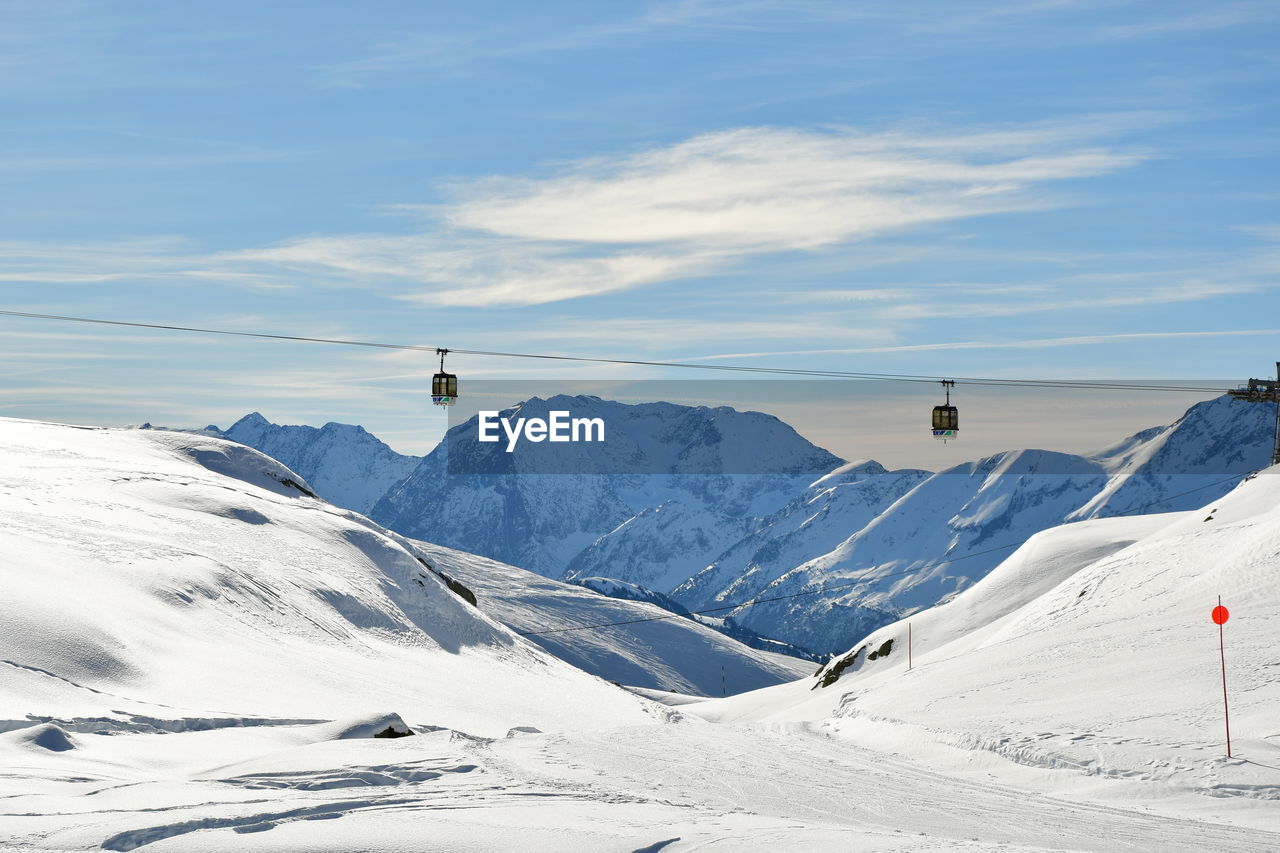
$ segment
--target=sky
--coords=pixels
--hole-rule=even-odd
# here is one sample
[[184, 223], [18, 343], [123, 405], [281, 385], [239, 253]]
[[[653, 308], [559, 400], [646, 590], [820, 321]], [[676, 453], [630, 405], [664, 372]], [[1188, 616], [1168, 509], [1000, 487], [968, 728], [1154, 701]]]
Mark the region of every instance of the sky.
[[[0, 310], [465, 349], [936, 376], [1231, 381], [1270, 375], [1280, 354], [1279, 4], [1274, 2], [970, 1], [884, 3], [729, 0], [658, 2], [100, 3], [0, 0]], [[446, 418], [428, 400], [431, 354], [98, 327], [0, 316], [0, 415], [95, 424], [227, 425], [251, 410], [283, 423], [359, 422], [403, 452], [426, 453], [442, 434]], [[1027, 408], [1056, 414], [1021, 428], [972, 433], [965, 455], [1004, 443], [1070, 449], [1170, 419], [1200, 396], [1162, 393], [1081, 401], [1045, 392], [977, 413], [991, 423], [1025, 423]], [[789, 409], [788, 421], [847, 459], [870, 456], [880, 440], [923, 427], [934, 395], [887, 384], [883, 407], [861, 398], [846, 411]], [[466, 380], [688, 379], [682, 370], [449, 356], [448, 368]], [[843, 434], [840, 421], [881, 424], [873, 434]], [[921, 454], [939, 454], [921, 431]]]

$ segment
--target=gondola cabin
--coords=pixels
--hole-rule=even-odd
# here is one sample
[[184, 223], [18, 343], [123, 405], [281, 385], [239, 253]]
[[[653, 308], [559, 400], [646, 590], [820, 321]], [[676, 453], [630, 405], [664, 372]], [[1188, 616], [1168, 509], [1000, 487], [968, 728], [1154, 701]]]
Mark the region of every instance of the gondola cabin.
[[958, 409], [950, 403], [949, 395], [950, 389], [955, 383], [951, 380], [943, 380], [942, 384], [946, 390], [946, 402], [942, 405], [934, 407], [932, 413], [932, 433], [934, 438], [944, 441], [958, 439]]
[[444, 357], [448, 350], [444, 349], [436, 350], [440, 356], [440, 372], [434, 374], [432, 381], [432, 401], [434, 405], [447, 406], [454, 405], [458, 396], [458, 384], [456, 375], [444, 371]]
[[434, 375], [432, 382], [432, 401], [434, 405], [449, 406], [454, 405], [458, 396], [457, 389], [457, 377], [453, 374], [441, 372]]

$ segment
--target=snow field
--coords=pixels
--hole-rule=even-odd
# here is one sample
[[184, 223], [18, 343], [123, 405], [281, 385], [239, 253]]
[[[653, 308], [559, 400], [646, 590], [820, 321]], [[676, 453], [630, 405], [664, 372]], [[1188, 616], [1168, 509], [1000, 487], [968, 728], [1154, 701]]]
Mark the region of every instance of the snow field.
[[[0, 851], [396, 851], [880, 850], [1271, 851], [1280, 848], [1280, 745], [1274, 627], [1280, 612], [1280, 479], [1266, 473], [1196, 513], [1084, 522], [1044, 531], [983, 580], [938, 607], [911, 616], [916, 667], [905, 672], [905, 622], [883, 627], [858, 644], [892, 651], [851, 664], [830, 688], [810, 677], [723, 699], [691, 698], [653, 689], [628, 693], [568, 665], [511, 632], [503, 623], [568, 624], [600, 606], [553, 586], [497, 596], [520, 570], [403, 538], [309, 496], [295, 473], [244, 447], [197, 435], [83, 429], [0, 420], [0, 578], [6, 591], [0, 645]], [[1233, 614], [1226, 631], [1237, 760], [1222, 758], [1216, 631], [1207, 614], [1220, 591]], [[418, 558], [466, 582], [487, 582], [497, 619], [464, 604]], [[586, 658], [626, 647], [624, 637], [608, 635], [578, 649]], [[633, 659], [669, 654], [683, 639], [667, 637]], [[671, 674], [696, 682], [703, 674], [673, 665]], [[415, 736], [371, 739], [389, 727]]]
[[[1275, 654], [1280, 594], [1280, 476], [1266, 472], [1200, 511], [1133, 518], [1102, 519], [1061, 526], [1036, 536], [984, 579], [949, 602], [873, 632], [850, 651], [865, 650], [831, 687], [812, 689], [816, 679], [681, 709], [717, 721], [806, 721], [867, 744], [933, 759], [950, 771], [1008, 776], [1039, 790], [1097, 801], [1142, 803], [1150, 808], [1280, 830], [1280, 667]], [[1208, 617], [1220, 593], [1233, 613], [1225, 631], [1234, 759], [1225, 758], [1218, 632]], [[907, 621], [911, 623], [913, 669], [907, 671]], [[894, 641], [888, 656], [867, 659], [888, 640]]]

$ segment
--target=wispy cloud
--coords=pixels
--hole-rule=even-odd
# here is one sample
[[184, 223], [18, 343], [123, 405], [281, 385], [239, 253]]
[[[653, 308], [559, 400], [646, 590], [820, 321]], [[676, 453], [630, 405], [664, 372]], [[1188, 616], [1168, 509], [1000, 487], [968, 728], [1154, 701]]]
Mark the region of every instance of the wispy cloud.
[[[321, 68], [328, 86], [359, 88], [378, 78], [395, 81], [410, 73], [493, 73], [494, 63], [552, 53], [600, 49], [620, 43], [632, 45], [640, 40], [665, 41], [695, 38], [703, 41], [841, 28], [859, 43], [872, 44], [895, 39], [910, 39], [912, 51], [954, 51], [1002, 45], [1006, 49], [1025, 49], [1027, 27], [1054, 26], [1059, 40], [1075, 42], [1144, 38], [1236, 26], [1266, 19], [1275, 9], [1265, 2], [1244, 2], [1200, 8], [1103, 0], [1036, 0], [1014, 3], [991, 0], [923, 0], [907, 4], [838, 3], [827, 0], [669, 0], [622, 11], [602, 5], [590, 22], [558, 22], [558, 26], [492, 26], [464, 31], [408, 32], [371, 43], [362, 55]], [[1099, 27], [1098, 21], [1119, 18], [1130, 22]]]
[[815, 251], [943, 222], [993, 214], [1044, 209], [1064, 204], [1049, 185], [1114, 172], [1143, 160], [1144, 153], [1101, 147], [1091, 138], [1135, 121], [1133, 115], [1057, 124], [944, 132], [902, 131], [866, 133], [851, 129], [744, 128], [702, 135], [671, 145], [569, 164], [540, 177], [491, 179], [454, 184], [444, 205], [396, 208], [422, 219], [421, 233], [319, 235], [217, 257], [217, 268], [272, 273], [286, 271], [349, 284], [390, 284], [400, 298], [422, 304], [474, 306], [541, 304], [701, 276], [724, 275], [761, 254]]
[[1212, 4], [1187, 12], [1165, 8], [1159, 15], [1146, 20], [1128, 24], [1103, 27], [1098, 33], [1104, 38], [1122, 40], [1160, 37], [1179, 34], [1204, 32], [1280, 19], [1280, 10], [1274, 2], [1246, 2], [1241, 3]]
[[673, 341], [696, 341], [700, 342], [756, 340], [851, 340], [881, 343], [895, 339], [893, 331], [880, 322], [858, 323], [858, 317], [846, 313], [825, 312], [749, 318], [722, 317], [710, 324], [699, 317], [632, 317], [598, 318], [574, 315], [566, 315], [548, 318], [539, 323], [537, 328], [517, 330], [511, 334], [512, 340], [534, 346], [544, 346], [549, 343], [591, 346], [598, 352], [603, 346], [615, 351], [670, 350]]
[[[669, 145], [560, 165], [534, 177], [499, 177], [451, 184], [442, 203], [393, 207], [407, 233], [312, 234], [264, 247], [205, 254], [177, 238], [74, 245], [0, 243], [0, 287], [58, 283], [108, 284], [120, 280], [168, 284], [198, 281], [264, 290], [309, 286], [367, 289], [417, 305], [491, 307], [545, 304], [697, 279], [704, 304], [731, 283], [736, 294], [761, 260], [794, 264], [858, 255], [840, 267], [900, 262], [920, 253], [885, 237], [923, 230], [934, 234], [926, 253], [968, 252], [965, 241], [936, 240], [938, 225], [994, 214], [1043, 210], [1072, 203], [1060, 187], [1069, 182], [1126, 169], [1149, 155], [1102, 142], [1174, 120], [1164, 113], [1128, 113], [1031, 124], [945, 130], [902, 129], [868, 133], [853, 129], [744, 128], [707, 134]], [[1063, 266], [1076, 269], [1072, 276], [984, 283], [901, 283], [774, 291], [773, 302], [858, 304], [871, 312], [852, 326], [865, 327], [869, 319], [891, 327], [938, 316], [999, 317], [1084, 307], [1119, 307], [1185, 301], [1257, 290], [1275, 262], [1267, 253], [1237, 258], [1233, 270], [1193, 268], [1097, 273], [1099, 259], [1076, 254]]]
[[0, 173], [29, 174], [35, 172], [120, 170], [189, 169], [209, 166], [279, 162], [296, 155], [281, 151], [263, 150], [242, 150], [238, 151], [224, 151], [115, 155], [90, 155], [80, 154], [63, 156], [39, 154], [0, 152]]
[[327, 87], [340, 88], [361, 88], [369, 78], [387, 74], [402, 73], [414, 70], [433, 70], [464, 65], [483, 51], [477, 33], [459, 34], [415, 34], [373, 45], [365, 55], [333, 64], [320, 69]]
[[215, 282], [256, 290], [292, 289], [298, 284], [281, 276], [281, 270], [231, 268], [219, 262], [219, 255], [200, 252], [190, 240], [175, 235], [102, 242], [0, 242], [0, 287], [22, 288], [48, 284], [109, 284], [122, 281], [163, 285], [187, 284], [192, 280]]
[[1092, 291], [1058, 292], [1043, 298], [960, 303], [952, 302], [930, 304], [922, 300], [890, 306], [882, 310], [882, 317], [898, 320], [917, 320], [929, 318], [1004, 318], [1071, 310], [1121, 308], [1201, 301], [1217, 297], [1258, 292], [1266, 286], [1265, 282], [1240, 280], [1231, 282], [1189, 279], [1175, 282], [1131, 283], [1127, 286], [1096, 289]]
[[1088, 346], [1169, 340], [1184, 340], [1271, 336], [1280, 335], [1280, 329], [1231, 329], [1210, 331], [1178, 331], [1106, 334], [1015, 340], [989, 340], [945, 341], [922, 344], [805, 349], [722, 353], [697, 357], [689, 360], [711, 362], [734, 359], [793, 356], [832, 355], [853, 355], [968, 350], [1045, 349], [1079, 346]]

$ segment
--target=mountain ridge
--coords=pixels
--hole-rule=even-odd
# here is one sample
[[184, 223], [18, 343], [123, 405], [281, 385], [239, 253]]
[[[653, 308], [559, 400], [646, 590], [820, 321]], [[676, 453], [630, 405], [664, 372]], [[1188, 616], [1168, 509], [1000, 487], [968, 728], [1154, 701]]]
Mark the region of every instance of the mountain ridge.
[[[808, 648], [832, 650], [902, 615], [954, 596], [995, 566], [1001, 555], [976, 553], [1066, 522], [1133, 513], [1151, 505], [1174, 510], [1230, 488], [1213, 482], [1265, 466], [1270, 452], [1273, 409], [1220, 398], [1195, 404], [1171, 424], [1144, 429], [1089, 455], [1028, 448], [1005, 451], [935, 472], [912, 469], [889, 471], [872, 460], [844, 462], [805, 442], [772, 454], [783, 475], [672, 474], [680, 450], [663, 450], [664, 474], [528, 474], [503, 476], [450, 474], [445, 451], [438, 447], [378, 500], [369, 513], [381, 524], [402, 533], [565, 579], [600, 577], [648, 588], [692, 609], [740, 604], [758, 597], [783, 599], [724, 612], [750, 631]], [[743, 415], [727, 408], [685, 407], [653, 403], [633, 417], [664, 429], [687, 417], [688, 446], [705, 451], [709, 423], [720, 436], [745, 424], [764, 424], [781, 436], [798, 435], [770, 416]], [[556, 406], [608, 407], [614, 424], [628, 404], [583, 397], [534, 398], [504, 411], [537, 414]], [[817, 461], [838, 463], [811, 476], [797, 471]], [[637, 436], [627, 447], [653, 446], [652, 436]], [[508, 464], [520, 466], [518, 449]], [[465, 434], [464, 423], [450, 433]]]

